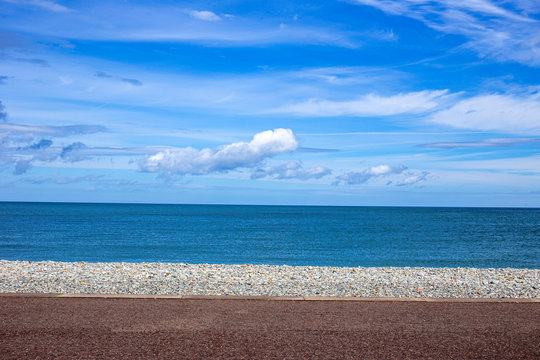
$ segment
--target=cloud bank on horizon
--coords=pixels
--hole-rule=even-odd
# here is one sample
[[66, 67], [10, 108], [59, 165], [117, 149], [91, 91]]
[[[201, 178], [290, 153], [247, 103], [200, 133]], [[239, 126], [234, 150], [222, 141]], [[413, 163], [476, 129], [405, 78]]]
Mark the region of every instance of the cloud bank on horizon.
[[218, 3], [165, 1], [160, 3], [107, 1], [0, 0], [3, 19], [0, 28], [0, 163], [2, 200], [85, 201], [117, 201], [211, 203], [374, 205], [540, 206], [540, 7], [532, 0], [427, 1], [361, 0], [326, 2], [224, 2]]

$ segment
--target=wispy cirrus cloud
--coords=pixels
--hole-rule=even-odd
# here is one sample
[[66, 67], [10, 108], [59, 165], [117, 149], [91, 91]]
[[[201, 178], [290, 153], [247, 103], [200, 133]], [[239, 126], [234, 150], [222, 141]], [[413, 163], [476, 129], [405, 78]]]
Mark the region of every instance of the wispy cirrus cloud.
[[37, 65], [43, 67], [50, 67], [50, 65], [48, 61], [44, 59], [38, 58], [29, 58], [17, 56], [13, 56], [5, 53], [0, 53], [0, 60], [5, 60], [17, 62], [21, 63], [25, 63]]
[[140, 80], [131, 78], [124, 78], [120, 77], [101, 71], [95, 71], [95, 76], [102, 79], [113, 79], [121, 81], [134, 86], [142, 86], [143, 84]]
[[314, 179], [318, 179], [330, 174], [331, 174], [331, 170], [325, 167], [304, 168], [301, 161], [294, 161], [275, 166], [263, 168], [257, 168], [251, 175], [251, 179], [262, 179], [260, 178], [279, 179], [281, 180], [286, 179], [305, 180]]
[[2, 0], [2, 1], [19, 5], [28, 6], [37, 8], [53, 12], [62, 13], [66, 13], [72, 11], [65, 6], [53, 1], [47, 0]]
[[126, 186], [135, 185], [138, 183], [132, 180], [118, 179], [108, 178], [103, 175], [94, 175], [90, 174], [92, 175], [87, 175], [75, 177], [54, 175], [50, 177], [42, 177], [28, 176], [20, 180], [32, 184], [49, 184], [64, 185], [78, 183], [89, 183], [95, 186], [105, 187], [110, 186]]
[[[428, 90], [384, 96], [373, 94], [364, 95], [354, 100], [337, 101], [314, 99], [280, 107], [269, 111], [270, 113], [287, 114], [316, 117], [345, 116], [367, 117], [372, 116], [386, 116], [408, 114], [422, 114], [430, 122], [461, 129], [488, 131], [515, 134], [540, 134], [540, 91], [538, 87], [518, 88], [511, 93], [495, 94], [482, 94], [467, 97], [465, 93], [457, 94], [452, 94], [445, 90]], [[504, 141], [491, 141], [493, 142], [476, 143], [480, 146], [501, 146]], [[468, 147], [473, 147], [472, 142]]]
[[140, 165], [140, 170], [146, 172], [157, 172], [169, 177], [188, 174], [201, 175], [218, 172], [224, 172], [244, 167], [252, 167], [257, 165], [265, 159], [283, 153], [295, 151], [298, 147], [298, 143], [291, 129], [280, 129], [256, 133], [250, 142], [239, 142], [213, 148], [205, 148], [200, 150], [190, 147], [162, 151], [145, 159]]
[[120, 80], [131, 85], [136, 86], [142, 86], [143, 84], [140, 80], [129, 78], [123, 78]]
[[532, 143], [540, 143], [540, 138], [500, 138], [496, 139], [490, 139], [475, 141], [442, 142], [430, 143], [422, 144], [421, 147], [433, 148], [448, 149], [471, 148], [494, 148], [514, 146], [516, 145]]
[[84, 175], [86, 176], [74, 177], [61, 176], [45, 177], [38, 177], [30, 176], [21, 181], [24, 181], [33, 184], [40, 184], [51, 183], [55, 184], [62, 185], [81, 182], [90, 182], [94, 183], [104, 178], [104, 175]]
[[269, 111], [272, 113], [279, 113], [292, 114], [302, 116], [316, 116], [320, 117], [337, 116], [357, 116], [361, 117], [376, 116], [385, 116], [403, 114], [420, 114], [436, 108], [445, 101], [448, 94], [448, 90], [426, 90], [418, 92], [400, 93], [395, 95], [383, 96], [371, 93], [357, 98], [353, 100], [342, 101], [336, 100], [310, 99], [306, 101], [285, 106]]
[[536, 90], [526, 93], [494, 94], [479, 95], [460, 100], [448, 108], [437, 112], [433, 114], [429, 117], [429, 121], [457, 128], [518, 134], [540, 134], [540, 91]]
[[68, 125], [62, 126], [46, 125], [32, 124], [10, 123], [0, 123], [0, 133], [4, 133], [12, 135], [42, 136], [57, 137], [62, 137], [80, 134], [89, 134], [108, 131], [105, 127], [100, 125]]
[[[228, 14], [219, 14], [206, 10], [189, 10], [181, 9], [176, 5], [146, 5], [131, 3], [127, 6], [120, 3], [88, 2], [77, 7], [77, 11], [35, 14], [31, 11], [14, 21], [6, 19], [5, 27], [17, 32], [30, 33], [53, 37], [65, 38], [68, 33], [70, 39], [117, 41], [161, 42], [177, 42], [204, 43], [208, 45], [230, 46], [272, 44], [323, 44], [341, 47], [355, 47], [359, 45], [354, 33], [342, 30], [334, 26], [312, 26], [308, 24], [293, 24], [289, 26], [282, 26], [282, 19], [241, 16], [232, 16]], [[84, 15], [91, 12], [94, 16], [90, 17]], [[218, 21], [226, 18], [232, 21]], [[135, 24], [132, 19], [138, 19]]]
[[443, 33], [461, 35], [467, 38], [465, 46], [474, 50], [482, 57], [494, 58], [505, 61], [515, 61], [527, 65], [540, 66], [540, 22], [531, 16], [540, 12], [538, 5], [532, 6], [528, 1], [511, 0], [502, 2], [486, 0], [464, 1], [445, 0], [436, 2], [427, 0], [404, 1], [400, 0], [354, 0], [353, 3], [375, 7], [389, 14], [409, 17], [420, 21], [432, 28]]

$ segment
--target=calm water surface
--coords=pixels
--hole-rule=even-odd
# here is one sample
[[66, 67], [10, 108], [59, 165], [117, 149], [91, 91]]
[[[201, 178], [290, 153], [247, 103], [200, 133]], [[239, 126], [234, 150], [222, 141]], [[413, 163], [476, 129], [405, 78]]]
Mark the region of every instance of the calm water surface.
[[41, 260], [107, 262], [117, 261], [136, 262], [177, 262], [200, 263], [357, 266], [501, 267], [540, 268], [540, 209], [356, 207], [262, 206], [182, 205], [27, 203], [0, 203], [0, 259], [37, 261]]

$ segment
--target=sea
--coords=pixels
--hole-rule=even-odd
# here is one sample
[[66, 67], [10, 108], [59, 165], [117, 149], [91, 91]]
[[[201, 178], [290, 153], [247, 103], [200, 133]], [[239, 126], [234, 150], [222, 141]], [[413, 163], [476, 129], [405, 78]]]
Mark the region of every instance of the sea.
[[365, 207], [208, 205], [51, 203], [0, 202], [0, 259], [6, 260], [88, 262], [165, 262], [182, 263], [304, 265], [318, 266], [415, 267], [540, 268], [540, 208]]

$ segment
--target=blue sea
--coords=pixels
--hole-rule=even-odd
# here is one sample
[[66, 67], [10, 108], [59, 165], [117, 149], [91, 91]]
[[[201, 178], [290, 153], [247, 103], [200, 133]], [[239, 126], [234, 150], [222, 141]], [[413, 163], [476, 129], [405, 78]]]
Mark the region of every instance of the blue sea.
[[354, 266], [495, 267], [540, 268], [540, 209], [484, 208], [360, 207], [280, 206], [178, 205], [58, 203], [16, 203], [0, 202], [0, 259], [37, 261], [42, 260], [102, 262], [172, 262], [195, 263]]

